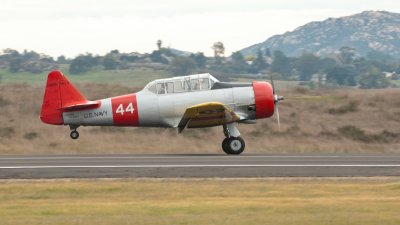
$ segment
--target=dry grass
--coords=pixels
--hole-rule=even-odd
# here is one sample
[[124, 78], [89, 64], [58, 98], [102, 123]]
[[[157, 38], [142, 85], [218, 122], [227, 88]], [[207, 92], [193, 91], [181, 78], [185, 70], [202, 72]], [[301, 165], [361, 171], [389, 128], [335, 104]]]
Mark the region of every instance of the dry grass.
[[[301, 152], [400, 152], [400, 89], [370, 90], [358, 90], [352, 89], [316, 91], [312, 91], [300, 88], [280, 92], [288, 99], [280, 104], [282, 130], [278, 131], [275, 118], [262, 120], [254, 125], [239, 124], [239, 129], [246, 141], [246, 153], [260, 152], [264, 153]], [[84, 154], [105, 153], [165, 153], [169, 152], [180, 153], [221, 153], [220, 144], [224, 137], [220, 127], [205, 129], [188, 129], [179, 135], [174, 129], [142, 128], [83, 127], [79, 129], [81, 135], [79, 140], [74, 141], [69, 138], [69, 128], [62, 126], [52, 126], [41, 123], [39, 116], [43, 92], [43, 86], [35, 86], [24, 84], [0, 85], [0, 154], [65, 154], [80, 153]], [[90, 99], [97, 99], [132, 92], [131, 88], [119, 85], [93, 84], [82, 84], [77, 87]]]
[[151, 179], [125, 180], [75, 180], [37, 181], [0, 181], [0, 216], [2, 225], [37, 224], [99, 225], [114, 224], [266, 224], [294, 224], [299, 225], [322, 224], [332, 225], [353, 224], [373, 225], [377, 224], [394, 225], [400, 221], [400, 181], [396, 179], [375, 178], [369, 179], [273, 179], [248, 179], [244, 180], [236, 179], [179, 179], [175, 180]]

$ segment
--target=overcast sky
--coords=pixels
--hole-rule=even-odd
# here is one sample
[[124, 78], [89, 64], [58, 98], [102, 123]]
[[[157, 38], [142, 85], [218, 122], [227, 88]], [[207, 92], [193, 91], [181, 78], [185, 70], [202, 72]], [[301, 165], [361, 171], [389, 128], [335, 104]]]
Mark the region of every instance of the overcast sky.
[[180, 0], [32, 0], [1, 0], [0, 9], [0, 49], [9, 48], [20, 50], [27, 49], [55, 56], [63, 54], [69, 57], [73, 57], [81, 53], [91, 52], [97, 54], [103, 54], [113, 49], [118, 49], [123, 52], [150, 52], [156, 49], [156, 41], [161, 38], [165, 47], [169, 47], [193, 52], [203, 52], [210, 56], [212, 52], [211, 47], [214, 42], [223, 41], [228, 55], [232, 52], [265, 40], [272, 35], [284, 33], [312, 21], [318, 21], [333, 17], [338, 17], [354, 14], [366, 10], [384, 10], [394, 12], [400, 12], [400, 0], [336, 0], [332, 1], [312, 0], [295, 1], [283, 0], [204, 0], [200, 1]]

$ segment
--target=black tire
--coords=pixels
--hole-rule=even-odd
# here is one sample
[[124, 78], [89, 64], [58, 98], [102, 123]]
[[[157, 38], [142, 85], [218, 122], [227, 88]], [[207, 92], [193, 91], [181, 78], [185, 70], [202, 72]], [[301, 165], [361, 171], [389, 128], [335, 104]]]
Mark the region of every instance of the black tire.
[[229, 138], [225, 138], [222, 143], [222, 147], [223, 151], [227, 154], [230, 154], [230, 152], [228, 148], [228, 146]]
[[237, 155], [241, 154], [244, 150], [245, 148], [245, 144], [244, 140], [240, 137], [230, 137], [223, 140], [222, 147], [225, 153], [231, 155]]
[[73, 140], [74, 138], [74, 140], [79, 138], [79, 133], [76, 131], [71, 131], [70, 136]]

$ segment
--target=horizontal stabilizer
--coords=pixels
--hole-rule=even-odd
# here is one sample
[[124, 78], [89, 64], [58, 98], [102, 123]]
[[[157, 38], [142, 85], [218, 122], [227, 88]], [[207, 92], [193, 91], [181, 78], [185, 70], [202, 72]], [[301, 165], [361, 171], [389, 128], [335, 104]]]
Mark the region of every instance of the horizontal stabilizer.
[[100, 107], [101, 103], [100, 101], [86, 101], [88, 102], [63, 106], [61, 109], [64, 111], [84, 110], [96, 108]]

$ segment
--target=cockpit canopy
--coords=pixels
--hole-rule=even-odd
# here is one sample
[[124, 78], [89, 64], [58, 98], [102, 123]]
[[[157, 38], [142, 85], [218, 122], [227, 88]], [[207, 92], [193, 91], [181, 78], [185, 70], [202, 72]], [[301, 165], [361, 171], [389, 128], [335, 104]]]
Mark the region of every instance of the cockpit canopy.
[[153, 81], [146, 85], [144, 89], [157, 94], [179, 93], [186, 92], [197, 91], [210, 90], [212, 87], [218, 80], [209, 73], [205, 73], [203, 74], [198, 74], [185, 76], [168, 78], [164, 79], [160, 79]]

